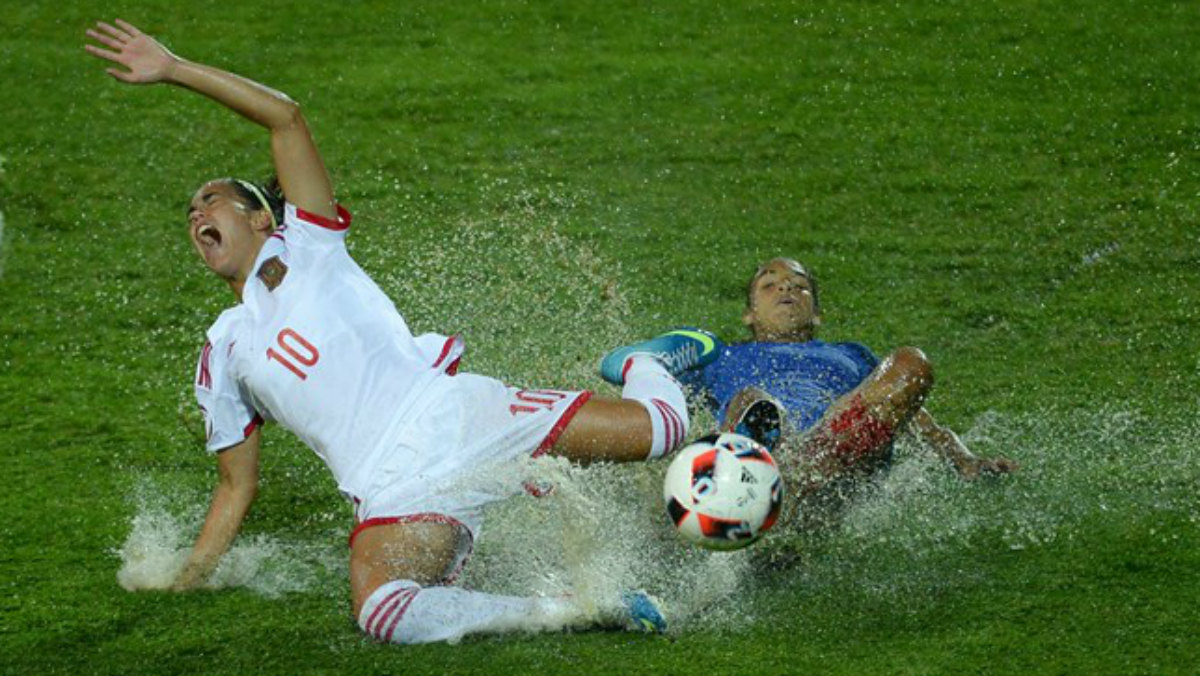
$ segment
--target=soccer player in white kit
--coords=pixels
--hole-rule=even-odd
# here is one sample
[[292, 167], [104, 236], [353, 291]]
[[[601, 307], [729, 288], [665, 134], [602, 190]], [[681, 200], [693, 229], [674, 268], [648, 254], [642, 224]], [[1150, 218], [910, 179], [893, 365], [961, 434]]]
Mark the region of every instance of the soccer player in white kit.
[[602, 399], [585, 391], [517, 390], [491, 378], [456, 372], [464, 346], [457, 336], [413, 335], [393, 304], [350, 257], [343, 243], [353, 217], [334, 200], [331, 181], [298, 106], [285, 95], [230, 73], [177, 57], [126, 21], [88, 29], [89, 53], [124, 67], [107, 69], [115, 79], [133, 84], [171, 83], [204, 95], [269, 130], [280, 194], [245, 181], [224, 178], [207, 182], [193, 195], [188, 212], [189, 237], [206, 265], [229, 285], [240, 302], [221, 314], [209, 330], [195, 373], [195, 391], [205, 417], [208, 450], [216, 455], [219, 478], [205, 522], [172, 589], [183, 591], [200, 586], [232, 543], [257, 491], [261, 423], [272, 420], [294, 432], [328, 465], [341, 491], [356, 505], [350, 567], [353, 611], [363, 631], [380, 640], [409, 643], [456, 639], [470, 633], [614, 623], [628, 612], [635, 625], [661, 630], [666, 624], [651, 598], [635, 592], [600, 615], [577, 607], [570, 599], [497, 596], [450, 586], [468, 558], [484, 505], [522, 491], [520, 480], [463, 484], [464, 476], [499, 477], [520, 458], [549, 452], [578, 462], [645, 460], [672, 451], [687, 435], [688, 417], [684, 395], [672, 374], [711, 360], [719, 347], [707, 333], [676, 330], [657, 342], [664, 349], [634, 354], [623, 362], [621, 399]]

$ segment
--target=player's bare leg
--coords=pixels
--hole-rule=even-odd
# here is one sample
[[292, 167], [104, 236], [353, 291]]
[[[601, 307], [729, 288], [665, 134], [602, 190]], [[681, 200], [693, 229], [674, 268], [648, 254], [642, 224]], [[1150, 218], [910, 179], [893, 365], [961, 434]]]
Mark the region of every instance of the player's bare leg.
[[613, 399], [593, 397], [581, 407], [552, 448], [551, 452], [582, 464], [598, 461], [628, 462], [646, 460], [651, 454], [653, 432], [651, 414], [640, 402], [628, 399]]
[[354, 539], [351, 550], [350, 573], [353, 610], [356, 618], [369, 595], [383, 584], [395, 579], [408, 579], [422, 585], [432, 585], [442, 582], [452, 575], [462, 538], [469, 537], [457, 526], [446, 523], [395, 523], [375, 526], [361, 530]]
[[469, 537], [465, 529], [452, 524], [419, 522], [377, 525], [359, 531], [352, 544], [350, 570], [353, 611], [363, 631], [377, 640], [405, 644], [455, 640], [467, 634], [556, 629], [596, 623], [598, 618], [588, 617], [565, 598], [500, 596], [447, 585], [457, 566]]
[[689, 422], [686, 398], [674, 375], [684, 370], [703, 366], [716, 358], [723, 344], [714, 335], [699, 329], [682, 328], [670, 331], [650, 340], [618, 348], [608, 353], [601, 362], [601, 376], [609, 382], [623, 386], [621, 400], [593, 398], [582, 406], [553, 447], [552, 452], [578, 462], [585, 463], [601, 460], [624, 462], [660, 457], [676, 449], [686, 438]]
[[896, 433], [917, 414], [933, 384], [932, 366], [920, 349], [905, 347], [890, 353], [859, 386], [836, 401], [826, 412], [820, 421], [798, 443], [805, 480], [797, 487], [801, 495], [815, 492], [828, 482], [849, 474], [868, 474], [887, 460]]

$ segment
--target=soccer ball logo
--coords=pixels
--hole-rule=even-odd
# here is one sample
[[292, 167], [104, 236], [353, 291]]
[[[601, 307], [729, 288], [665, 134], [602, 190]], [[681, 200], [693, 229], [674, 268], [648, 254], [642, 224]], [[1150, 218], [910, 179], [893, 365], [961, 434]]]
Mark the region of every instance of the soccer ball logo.
[[679, 451], [669, 467], [664, 482], [664, 498], [668, 514], [678, 531], [685, 540], [710, 549], [725, 550], [740, 549], [754, 542], [773, 526], [780, 513], [783, 495], [783, 482], [774, 460], [766, 449], [751, 439], [737, 434], [725, 433], [701, 438]]

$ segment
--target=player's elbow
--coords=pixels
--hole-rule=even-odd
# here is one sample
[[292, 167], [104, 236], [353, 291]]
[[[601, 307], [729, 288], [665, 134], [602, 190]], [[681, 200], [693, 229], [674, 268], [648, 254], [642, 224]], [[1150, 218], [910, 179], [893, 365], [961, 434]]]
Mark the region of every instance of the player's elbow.
[[292, 99], [282, 96], [272, 112], [270, 127], [275, 131], [285, 131], [302, 128], [306, 125], [301, 106]]

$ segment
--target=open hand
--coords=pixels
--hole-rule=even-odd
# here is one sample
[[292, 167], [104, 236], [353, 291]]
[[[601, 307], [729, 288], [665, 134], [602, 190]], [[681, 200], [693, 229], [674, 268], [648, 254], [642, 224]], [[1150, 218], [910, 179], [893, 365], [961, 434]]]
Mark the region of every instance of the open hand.
[[170, 77], [178, 58], [154, 39], [127, 22], [117, 18], [114, 25], [98, 21], [96, 28], [85, 31], [88, 36], [110, 49], [106, 49], [90, 44], [85, 45], [85, 49], [94, 56], [111, 61], [128, 69], [109, 68], [105, 71], [120, 81], [135, 84], [148, 84], [164, 81]]

